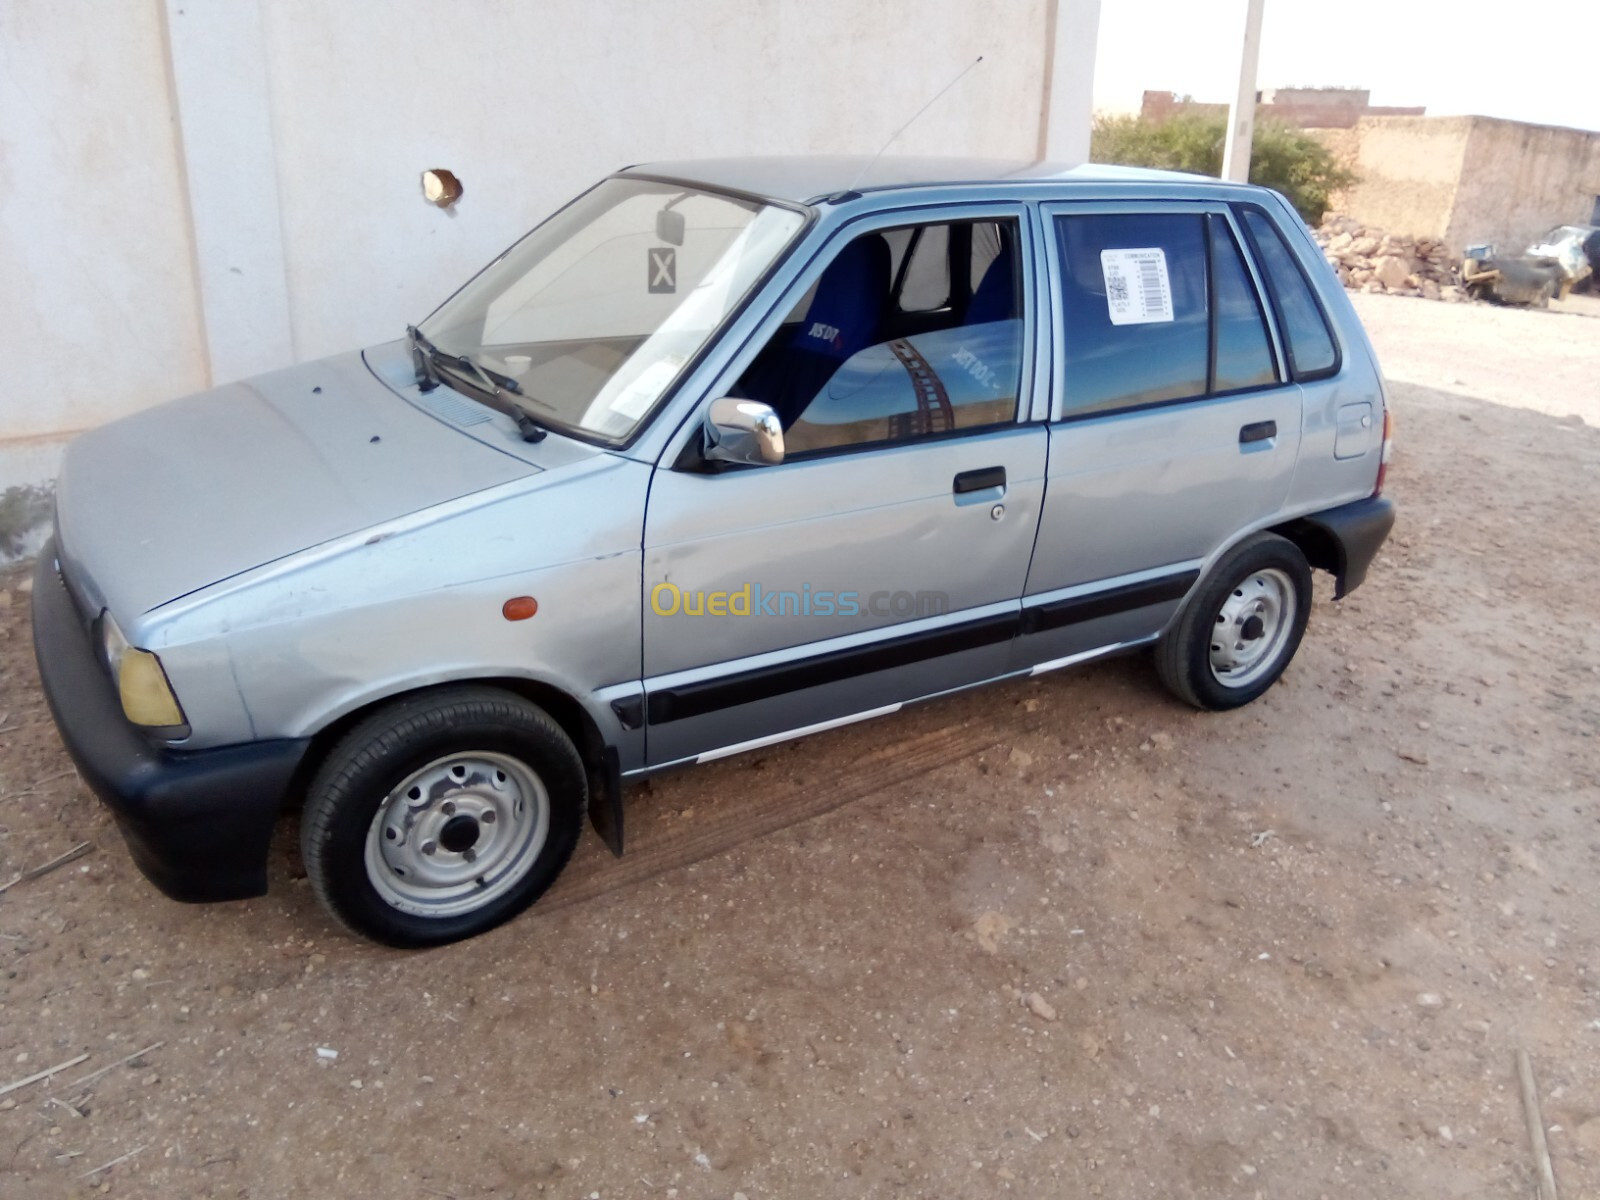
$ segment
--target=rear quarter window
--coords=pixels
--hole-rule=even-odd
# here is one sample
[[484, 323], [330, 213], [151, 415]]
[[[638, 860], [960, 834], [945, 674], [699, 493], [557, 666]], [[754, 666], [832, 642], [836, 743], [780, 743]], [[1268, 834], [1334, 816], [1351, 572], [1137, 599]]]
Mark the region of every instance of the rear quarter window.
[[1284, 340], [1292, 378], [1299, 382], [1336, 374], [1340, 364], [1339, 350], [1320, 306], [1301, 266], [1274, 222], [1260, 209], [1243, 207], [1237, 210], [1255, 250], [1258, 262], [1261, 266]]

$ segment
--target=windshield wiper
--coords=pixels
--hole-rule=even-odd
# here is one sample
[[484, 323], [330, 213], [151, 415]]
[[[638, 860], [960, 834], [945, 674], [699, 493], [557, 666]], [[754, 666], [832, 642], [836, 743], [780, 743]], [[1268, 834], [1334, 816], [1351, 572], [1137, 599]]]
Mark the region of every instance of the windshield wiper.
[[517, 380], [486, 368], [465, 354], [456, 355], [439, 349], [414, 326], [407, 326], [407, 333], [412, 345], [413, 360], [417, 371], [419, 387], [425, 392], [432, 390], [440, 381], [438, 369], [441, 364], [472, 374], [492, 399], [499, 402], [490, 405], [513, 419], [524, 441], [532, 443], [543, 440], [548, 434], [518, 403], [501, 400], [502, 391], [522, 396], [523, 390]]

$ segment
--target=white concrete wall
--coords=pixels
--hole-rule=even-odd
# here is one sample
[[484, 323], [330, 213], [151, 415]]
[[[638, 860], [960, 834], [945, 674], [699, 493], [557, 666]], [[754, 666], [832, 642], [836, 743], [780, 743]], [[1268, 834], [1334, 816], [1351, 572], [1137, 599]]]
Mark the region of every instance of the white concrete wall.
[[187, 200], [168, 83], [163, 17], [158, 3], [83, 0], [0, 0], [0, 489], [50, 477], [59, 436], [205, 385], [207, 377], [188, 228]]
[[[625, 164], [659, 158], [770, 153], [870, 153], [979, 53], [986, 61], [931, 109], [890, 151], [1032, 158], [1044, 144], [1048, 31], [1085, 26], [1065, 9], [1091, 0], [649, 0], [339, 0], [0, 0], [0, 411], [0, 489], [49, 477], [64, 434], [292, 357], [304, 360], [398, 336], [527, 228], [594, 179]], [[454, 170], [466, 189], [456, 208], [442, 212], [421, 200], [418, 174], [431, 166]], [[1057, 46], [1054, 69], [1082, 82], [1094, 46]]]
[[[987, 60], [911, 129], [896, 151], [1032, 157], [1036, 149], [1044, 53], [1044, 0], [692, 0], [599, 5], [587, 0], [510, 4], [489, 0], [403, 5], [277, 0], [267, 7], [267, 31], [295, 347], [311, 358], [397, 336], [536, 221], [597, 178], [624, 165], [649, 159], [770, 153], [871, 152], [979, 52]], [[452, 169], [464, 184], [463, 199], [450, 211], [431, 208], [420, 199], [418, 175], [432, 166]]]

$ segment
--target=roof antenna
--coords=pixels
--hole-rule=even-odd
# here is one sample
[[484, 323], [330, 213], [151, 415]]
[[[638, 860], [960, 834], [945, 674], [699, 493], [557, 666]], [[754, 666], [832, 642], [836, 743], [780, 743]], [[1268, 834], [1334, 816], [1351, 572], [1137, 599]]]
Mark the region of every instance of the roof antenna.
[[975, 67], [984, 60], [981, 54], [964, 68], [915, 113], [911, 118], [891, 135], [851, 182], [846, 192], [853, 191], [887, 149], [939, 99], [950, 90]]

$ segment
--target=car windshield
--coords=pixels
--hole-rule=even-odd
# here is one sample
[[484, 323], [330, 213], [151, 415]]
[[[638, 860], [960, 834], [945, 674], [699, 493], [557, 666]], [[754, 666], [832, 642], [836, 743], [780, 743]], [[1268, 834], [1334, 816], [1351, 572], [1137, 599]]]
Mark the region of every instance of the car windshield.
[[618, 177], [604, 181], [523, 238], [422, 323], [423, 336], [446, 354], [465, 356], [518, 384], [516, 400], [542, 425], [607, 443], [627, 440], [690, 361], [800, 230], [804, 217], [792, 210], [671, 183]]
[[1560, 226], [1548, 231], [1535, 245], [1553, 245], [1573, 238], [1582, 236], [1583, 231], [1571, 226]]

